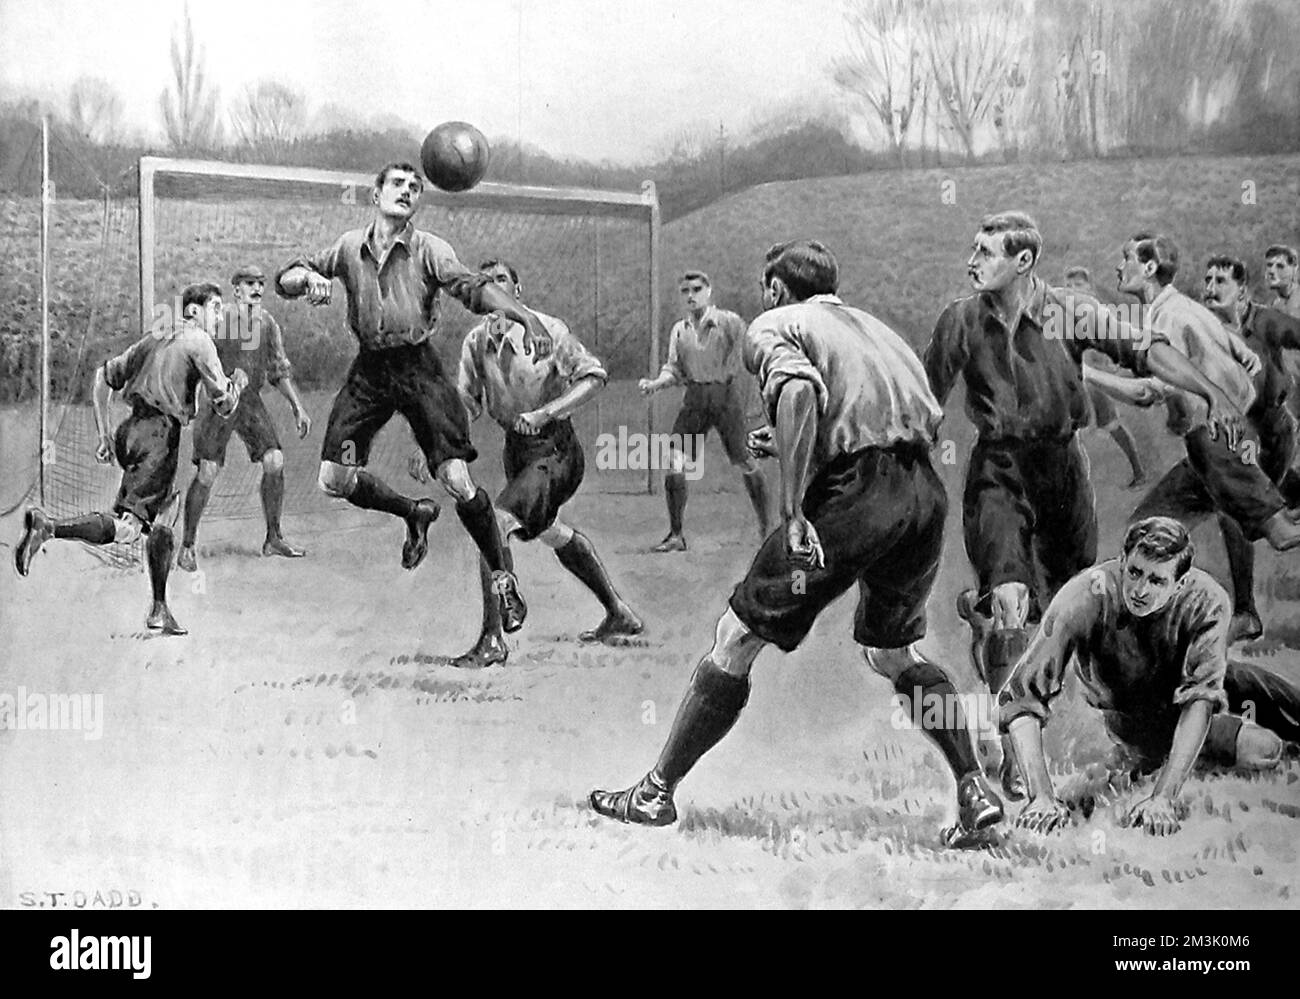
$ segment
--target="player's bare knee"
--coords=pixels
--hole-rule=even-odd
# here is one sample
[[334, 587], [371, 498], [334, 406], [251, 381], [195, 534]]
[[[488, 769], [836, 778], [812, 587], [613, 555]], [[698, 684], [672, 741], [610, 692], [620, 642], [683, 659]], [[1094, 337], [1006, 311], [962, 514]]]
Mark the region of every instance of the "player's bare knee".
[[557, 521], [539, 535], [537, 539], [552, 549], [561, 549], [570, 542], [574, 535], [574, 530], [567, 525]]
[[684, 475], [687, 469], [687, 460], [682, 450], [677, 447], [670, 447], [668, 455], [668, 473], [675, 475]]
[[284, 466], [284, 456], [282, 451], [278, 449], [272, 449], [264, 455], [261, 462], [265, 473], [270, 474], [278, 474], [282, 473]]
[[118, 514], [114, 519], [114, 542], [121, 544], [133, 544], [141, 535], [143, 526], [141, 520], [131, 512]]
[[196, 475], [199, 482], [203, 485], [209, 487], [213, 485], [219, 476], [221, 469], [221, 464], [215, 461], [201, 459], [198, 465]]
[[1239, 729], [1236, 741], [1236, 763], [1238, 767], [1250, 770], [1266, 770], [1274, 768], [1280, 764], [1284, 750], [1283, 740], [1268, 728], [1246, 722]]
[[911, 645], [901, 648], [881, 648], [864, 646], [861, 651], [868, 666], [877, 674], [893, 682], [918, 661], [917, 655]]
[[321, 463], [318, 479], [319, 488], [328, 495], [339, 498], [348, 498], [355, 488], [358, 469], [352, 466], [345, 466], [334, 462], [325, 461]]
[[994, 587], [991, 594], [991, 606], [993, 621], [993, 627], [1001, 629], [1020, 628], [1024, 627], [1028, 619], [1030, 604], [1030, 593], [1027, 585], [1019, 582], [1007, 582]]
[[731, 675], [741, 677], [748, 676], [757, 655], [766, 643], [747, 628], [729, 606], [716, 624], [714, 645], [706, 656], [716, 667]]
[[435, 471], [435, 476], [447, 493], [459, 502], [468, 502], [473, 499], [477, 492], [477, 485], [473, 482], [467, 463], [460, 459], [452, 459], [439, 465]]

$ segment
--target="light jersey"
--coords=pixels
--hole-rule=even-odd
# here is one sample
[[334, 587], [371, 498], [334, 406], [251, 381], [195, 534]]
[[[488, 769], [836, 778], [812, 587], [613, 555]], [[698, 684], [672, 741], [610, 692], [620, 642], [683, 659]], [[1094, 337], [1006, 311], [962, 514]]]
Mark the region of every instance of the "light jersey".
[[107, 361], [104, 367], [106, 381], [110, 388], [120, 391], [125, 398], [139, 400], [186, 425], [195, 415], [197, 385], [202, 384], [209, 399], [219, 406], [224, 404], [231, 390], [231, 384], [224, 373], [214, 341], [202, 328], [187, 319], [175, 327], [150, 332], [121, 354]]
[[816, 463], [819, 467], [839, 455], [906, 442], [932, 447], [943, 413], [931, 390], [921, 360], [905, 341], [881, 321], [831, 295], [817, 295], [802, 302], [769, 310], [756, 318], [745, 335], [744, 366], [757, 377], [770, 422], [775, 426], [780, 389], [791, 379], [800, 378], [813, 385], [817, 399]]
[[[1250, 352], [1239, 336], [1234, 334], [1206, 307], [1167, 284], [1150, 304], [1146, 312], [1148, 326], [1188, 359], [1197, 370], [1224, 392], [1230, 402], [1243, 414], [1249, 410], [1255, 399], [1255, 386], [1242, 361]], [[1207, 423], [1208, 405], [1198, 394], [1172, 389], [1167, 398], [1168, 428], [1181, 436]]]
[[506, 429], [511, 428], [519, 415], [536, 410], [564, 394], [576, 381], [591, 375], [607, 381], [607, 373], [600, 361], [586, 349], [561, 320], [533, 310], [552, 338], [552, 353], [539, 361], [523, 350], [523, 327], [495, 313], [471, 329], [463, 342], [458, 373], [458, 391], [471, 417], [477, 419], [485, 405], [490, 416]]
[[704, 313], [698, 326], [688, 317], [680, 320], [673, 326], [670, 334], [667, 360], [661, 370], [661, 377], [668, 377], [673, 385], [697, 382], [726, 382], [738, 373], [738, 347], [745, 333], [745, 323], [737, 314], [711, 305]]

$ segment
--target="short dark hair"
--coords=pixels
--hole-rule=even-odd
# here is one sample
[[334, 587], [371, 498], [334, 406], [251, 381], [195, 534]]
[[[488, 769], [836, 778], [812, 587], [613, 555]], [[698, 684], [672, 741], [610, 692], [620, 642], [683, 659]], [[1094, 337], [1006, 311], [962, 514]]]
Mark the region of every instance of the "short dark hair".
[[490, 258], [484, 260], [480, 263], [478, 268], [480, 272], [485, 272], [498, 266], [506, 269], [510, 275], [512, 281], [515, 285], [519, 285], [519, 275], [516, 267], [510, 262], [502, 258]]
[[1131, 525], [1125, 533], [1122, 549], [1125, 558], [1135, 550], [1150, 559], [1161, 561], [1177, 558], [1175, 569], [1175, 578], [1181, 578], [1191, 566], [1195, 554], [1189, 531], [1182, 523], [1172, 518], [1156, 516], [1140, 520]]
[[698, 270], [688, 270], [681, 275], [678, 285], [688, 281], [700, 281], [707, 287], [711, 287], [711, 282], [709, 276], [705, 272]]
[[1091, 283], [1091, 276], [1089, 270], [1083, 266], [1076, 266], [1067, 267], [1064, 272], [1064, 279], [1068, 281], [1072, 278], [1081, 278], [1086, 282]]
[[1298, 254], [1296, 249], [1290, 246], [1281, 244], [1275, 244], [1268, 247], [1263, 257], [1266, 261], [1271, 258], [1281, 256], [1285, 258], [1290, 266], [1296, 266], [1300, 259], [1300, 254]]
[[1019, 211], [1008, 211], [987, 215], [980, 220], [979, 232], [985, 234], [1003, 234], [1003, 251], [1009, 256], [1015, 256], [1023, 250], [1030, 249], [1033, 262], [1037, 264], [1042, 248], [1042, 237], [1035, 220], [1027, 214]]
[[1135, 244], [1135, 254], [1139, 262], [1144, 263], [1154, 261], [1157, 265], [1154, 277], [1158, 284], [1165, 286], [1172, 282], [1179, 268], [1179, 251], [1172, 238], [1166, 235], [1144, 231], [1133, 235], [1129, 240]]
[[1248, 282], [1248, 270], [1246, 264], [1238, 258], [1223, 254], [1211, 256], [1207, 261], [1206, 266], [1207, 271], [1213, 269], [1229, 271], [1235, 283], [1245, 286]]
[[221, 288], [218, 284], [210, 282], [191, 284], [182, 291], [182, 315], [187, 312], [190, 305], [196, 305], [202, 308], [214, 297], [222, 297], [223, 293]]
[[784, 283], [796, 301], [803, 301], [817, 294], [834, 294], [838, 288], [838, 264], [833, 254], [824, 244], [815, 240], [794, 240], [773, 245], [766, 253], [763, 280], [765, 286], [774, 276]]
[[424, 179], [420, 169], [408, 162], [401, 162], [393, 161], [382, 167], [376, 176], [374, 187], [377, 190], [383, 187], [390, 172], [398, 170], [414, 174], [420, 181], [423, 187]]

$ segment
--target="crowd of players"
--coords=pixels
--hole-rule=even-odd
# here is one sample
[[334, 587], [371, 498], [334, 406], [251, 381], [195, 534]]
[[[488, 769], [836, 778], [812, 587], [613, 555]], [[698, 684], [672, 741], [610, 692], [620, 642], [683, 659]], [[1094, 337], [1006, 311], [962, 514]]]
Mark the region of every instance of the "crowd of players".
[[[979, 843], [1004, 817], [1004, 803], [980, 763], [950, 670], [921, 652], [928, 598], [937, 575], [949, 499], [930, 459], [951, 389], [963, 382], [966, 410], [977, 431], [962, 496], [964, 543], [977, 583], [957, 603], [971, 630], [972, 662], [999, 706], [1001, 795], [1029, 799], [1016, 821], [1044, 832], [1070, 820], [1049, 779], [1040, 732], [1072, 662], [1116, 747], [1113, 767], [1158, 774], [1150, 795], [1128, 808], [1128, 820], [1156, 834], [1178, 830], [1177, 793], [1197, 764], [1259, 770], [1277, 766], [1300, 735], [1300, 687], [1275, 673], [1227, 660], [1229, 641], [1263, 634], [1253, 595], [1253, 541], [1263, 538], [1281, 552], [1300, 545], [1294, 381], [1283, 352], [1300, 349], [1296, 250], [1274, 245], [1264, 255], [1273, 304], [1251, 302], [1245, 264], [1222, 255], [1208, 261], [1202, 304], [1174, 288], [1180, 257], [1170, 236], [1142, 231], [1124, 242], [1116, 286], [1143, 304], [1138, 314], [1100, 301], [1078, 267], [1056, 288], [1038, 276], [1043, 239], [1030, 216], [1008, 211], [982, 220], [966, 267], [974, 293], [944, 308], [923, 357], [880, 320], [838, 298], [839, 266], [830, 249], [813, 239], [777, 244], [761, 263], [764, 311], [750, 324], [712, 305], [708, 274], [692, 269], [679, 282], [685, 315], [672, 331], [667, 364], [641, 391], [686, 385], [673, 439], [690, 443], [716, 428], [753, 504], [763, 541], [717, 622], [714, 643], [699, 661], [656, 764], [631, 788], [590, 793], [595, 812], [629, 822], [661, 826], [675, 821], [674, 790], [699, 759], [731, 729], [749, 698], [751, 669], [762, 648], [797, 649], [823, 610], [856, 583], [855, 639], [869, 668], [890, 680], [899, 699], [934, 698], [954, 707], [923, 727], [956, 779], [956, 823], [943, 834], [948, 845]], [[424, 181], [412, 164], [390, 163], [375, 178], [373, 222], [281, 267], [272, 282], [281, 297], [326, 304], [338, 279], [359, 350], [328, 417], [318, 482], [327, 494], [404, 521], [403, 568], [423, 561], [439, 503], [405, 495], [366, 468], [373, 437], [399, 412], [416, 438], [411, 477], [440, 482], [479, 552], [484, 621], [478, 642], [451, 665], [475, 669], [507, 661], [506, 634], [521, 628], [528, 613], [511, 556], [511, 540], [541, 541], [598, 600], [605, 616], [582, 640], [617, 644], [644, 631], [641, 619], [618, 593], [589, 538], [558, 516], [582, 482], [584, 455], [569, 418], [604, 387], [606, 370], [561, 321], [526, 308], [519, 269], [495, 258], [470, 271], [446, 241], [412, 225]], [[184, 289], [181, 321], [151, 332], [97, 370], [93, 396], [100, 462], [117, 461], [124, 473], [112, 510], [58, 520], [29, 507], [14, 562], [23, 577], [51, 538], [105, 545], [147, 536], [151, 630], [184, 634], [165, 600], [171, 561], [193, 572], [197, 525], [234, 433], [263, 468], [264, 556], [302, 556], [280, 533], [284, 455], [259, 393], [265, 381], [278, 386], [304, 438], [312, 425], [295, 389], [277, 325], [261, 304], [266, 274], [249, 266], [232, 275], [237, 321], [259, 326], [258, 350], [233, 353], [220, 286], [200, 283]], [[1128, 455], [1135, 487], [1148, 476], [1111, 399], [1145, 407], [1162, 402], [1186, 452], [1135, 507], [1117, 557], [1100, 562], [1094, 486], [1078, 433], [1095, 419]], [[494, 502], [473, 480], [469, 421], [484, 411], [503, 428], [506, 486]], [[443, 294], [483, 317], [465, 338], [456, 374], [445, 371], [434, 344]], [[1194, 564], [1189, 527], [1214, 514], [1227, 546], [1233, 595]], [[179, 554], [161, 515], [174, 498], [181, 428], [194, 420], [194, 463]], [[686, 455], [677, 449], [665, 482], [670, 531], [654, 552], [685, 550]], [[760, 459], [780, 459], [779, 525], [773, 530]], [[747, 432], [742, 399], [749, 375], [756, 380], [767, 424]], [[130, 402], [132, 414], [112, 429], [107, 408], [113, 390]]]

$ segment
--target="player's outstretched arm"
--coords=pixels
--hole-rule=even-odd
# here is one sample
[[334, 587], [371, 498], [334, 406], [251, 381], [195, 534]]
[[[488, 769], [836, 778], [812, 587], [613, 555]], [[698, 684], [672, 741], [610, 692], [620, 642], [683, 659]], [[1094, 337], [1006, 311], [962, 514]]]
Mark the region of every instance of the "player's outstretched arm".
[[1209, 409], [1208, 416], [1212, 434], [1224, 433], [1230, 449], [1235, 451], [1243, 431], [1243, 417], [1219, 387], [1210, 381], [1180, 352], [1167, 342], [1155, 341], [1148, 349], [1148, 367], [1151, 373], [1161, 380], [1175, 387], [1199, 396], [1206, 401]]
[[1117, 375], [1085, 364], [1083, 370], [1084, 382], [1100, 389], [1109, 396], [1127, 404], [1142, 407], [1148, 407], [1162, 401], [1166, 395], [1162, 386], [1156, 378], [1134, 378]]
[[541, 428], [553, 421], [566, 418], [576, 412], [604, 388], [605, 379], [598, 375], [589, 375], [576, 380], [565, 393], [543, 406], [531, 412], [522, 414], [516, 421], [514, 429], [518, 433], [529, 435], [537, 433]]
[[476, 311], [482, 314], [497, 312], [524, 328], [524, 350], [533, 352], [536, 359], [546, 358], [551, 353], [553, 345], [551, 335], [537, 316], [521, 304], [500, 286], [492, 282], [481, 285], [476, 301]]

